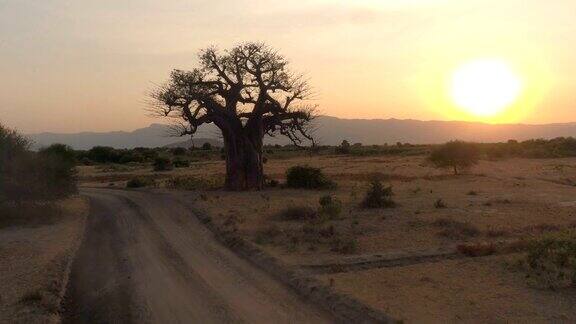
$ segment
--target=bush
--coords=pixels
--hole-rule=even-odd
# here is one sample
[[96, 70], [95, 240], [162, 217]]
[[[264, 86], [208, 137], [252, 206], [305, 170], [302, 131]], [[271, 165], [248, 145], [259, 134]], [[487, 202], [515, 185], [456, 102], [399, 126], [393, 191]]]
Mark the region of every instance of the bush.
[[180, 157], [178, 157], [174, 159], [172, 163], [175, 168], [181, 168], [190, 167], [190, 161]]
[[185, 148], [181, 147], [178, 147], [171, 149], [171, 153], [175, 156], [181, 156], [186, 154], [187, 152], [187, 150]]
[[119, 162], [119, 155], [117, 151], [112, 147], [100, 146], [96, 146], [92, 148], [87, 152], [87, 157], [92, 161], [100, 163], [114, 163]]
[[295, 166], [287, 169], [286, 179], [286, 183], [287, 187], [295, 188], [316, 189], [331, 189], [336, 187], [335, 183], [327, 178], [325, 176], [320, 169], [308, 166]]
[[155, 185], [155, 181], [153, 179], [144, 177], [137, 177], [129, 180], [126, 185], [127, 188], [138, 188], [142, 187], [153, 186]]
[[56, 143], [44, 148], [40, 149], [39, 153], [45, 156], [49, 156], [56, 157], [61, 161], [69, 165], [74, 165], [76, 162], [76, 154], [74, 150], [70, 146], [63, 144]]
[[574, 286], [576, 285], [576, 230], [569, 230], [564, 232], [545, 235], [541, 238], [532, 242], [528, 249], [528, 254], [526, 258], [526, 264], [530, 279], [532, 284], [542, 287], [555, 289], [560, 288]]
[[291, 207], [288, 207], [282, 210], [278, 215], [281, 220], [290, 221], [300, 221], [317, 219], [318, 215], [316, 211], [313, 208], [301, 206], [295, 206]]
[[395, 203], [392, 199], [393, 192], [392, 191], [392, 186], [384, 187], [379, 179], [375, 179], [370, 183], [370, 187], [366, 193], [362, 206], [366, 208], [388, 208], [395, 207]]
[[329, 195], [325, 195], [320, 198], [319, 201], [320, 206], [319, 211], [320, 216], [326, 216], [330, 219], [335, 219], [339, 217], [341, 213], [342, 209], [342, 203], [338, 200]]
[[208, 142], [205, 142], [202, 146], [202, 150], [210, 150], [212, 149], [212, 145]]
[[193, 191], [198, 190], [205, 190], [214, 189], [222, 185], [216, 181], [212, 180], [205, 179], [193, 176], [177, 176], [171, 178], [166, 181], [166, 187], [172, 189]]
[[154, 170], [155, 171], [168, 171], [173, 169], [173, 165], [169, 158], [159, 157], [155, 159], [153, 164]]
[[30, 142], [15, 131], [7, 129], [0, 125], [0, 203], [31, 201], [51, 201], [66, 197], [76, 191], [74, 160], [74, 154], [69, 147], [62, 145], [57, 145], [44, 149], [37, 154], [29, 150]]
[[72, 148], [66, 145], [60, 144], [55, 144], [40, 151], [35, 159], [38, 175], [38, 183], [42, 184], [42, 195], [46, 198], [53, 200], [66, 197], [77, 192], [76, 174], [75, 163], [76, 165], [75, 154]]
[[133, 163], [139, 163], [144, 162], [145, 159], [143, 155], [139, 153], [137, 153], [132, 151], [125, 150], [118, 152], [119, 156], [118, 163], [122, 164]]
[[459, 141], [451, 141], [439, 147], [433, 151], [429, 157], [429, 159], [437, 168], [453, 168], [454, 174], [458, 174], [461, 170], [469, 168], [478, 163], [479, 157], [480, 156], [478, 147], [476, 144]]

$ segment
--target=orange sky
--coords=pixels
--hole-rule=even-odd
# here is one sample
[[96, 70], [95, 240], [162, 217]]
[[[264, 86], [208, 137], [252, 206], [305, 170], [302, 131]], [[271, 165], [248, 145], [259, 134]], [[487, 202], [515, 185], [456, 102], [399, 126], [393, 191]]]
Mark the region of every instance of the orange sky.
[[[319, 105], [324, 114], [350, 118], [367, 118], [460, 119], [505, 122], [543, 123], [576, 121], [575, 99], [576, 71], [576, 1], [572, 0], [342, 0], [274, 1], [238, 0], [230, 1], [130, 0], [71, 1], [63, 0], [0, 0], [0, 121], [25, 132], [54, 131], [59, 132], [128, 130], [144, 126], [153, 121], [145, 115], [145, 92], [155, 84], [164, 81], [172, 68], [188, 69], [194, 67], [196, 50], [212, 44], [225, 48], [243, 41], [264, 41], [281, 51], [292, 63], [292, 68], [306, 74], [315, 88]], [[506, 113], [489, 119], [480, 119], [462, 112], [447, 97], [445, 83], [459, 64], [482, 57], [495, 57], [506, 61], [517, 71], [525, 86], [523, 94]]]

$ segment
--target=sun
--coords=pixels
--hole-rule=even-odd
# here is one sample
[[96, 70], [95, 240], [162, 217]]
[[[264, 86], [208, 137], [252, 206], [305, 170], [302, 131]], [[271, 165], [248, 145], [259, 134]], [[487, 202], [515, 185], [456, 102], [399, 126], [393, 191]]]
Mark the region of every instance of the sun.
[[497, 59], [477, 59], [466, 63], [457, 68], [452, 76], [450, 86], [450, 92], [453, 102], [460, 108], [473, 115], [480, 117], [493, 117], [498, 115], [504, 111], [514, 103], [520, 95], [522, 90], [522, 83], [520, 78], [513, 70], [507, 62]]

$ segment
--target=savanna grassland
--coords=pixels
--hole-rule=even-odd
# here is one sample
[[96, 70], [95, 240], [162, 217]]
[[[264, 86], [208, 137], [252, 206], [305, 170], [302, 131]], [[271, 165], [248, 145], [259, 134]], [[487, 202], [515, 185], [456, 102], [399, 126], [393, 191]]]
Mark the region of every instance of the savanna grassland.
[[[186, 166], [157, 171], [148, 163], [79, 166], [79, 178], [84, 186], [113, 187], [147, 187], [151, 190], [189, 191], [198, 207], [220, 225], [243, 236], [290, 265], [311, 272], [336, 289], [349, 294], [398, 318], [413, 322], [426, 321], [571, 321], [576, 320], [576, 292], [565, 285], [536, 284], [525, 268], [526, 254], [533, 239], [576, 227], [576, 158], [529, 158], [518, 156], [484, 156], [476, 166], [456, 176], [450, 170], [434, 168], [428, 158], [429, 146], [404, 146], [401, 150], [388, 148], [367, 154], [351, 154], [347, 152], [321, 151], [315, 153], [269, 149], [266, 154], [267, 190], [247, 192], [230, 192], [221, 190], [226, 168], [217, 151], [195, 158]], [[295, 166], [308, 166], [320, 169], [329, 184], [322, 189], [287, 188], [286, 171]], [[386, 190], [391, 190], [390, 203], [382, 208], [367, 208], [365, 201], [367, 192], [376, 178]]]

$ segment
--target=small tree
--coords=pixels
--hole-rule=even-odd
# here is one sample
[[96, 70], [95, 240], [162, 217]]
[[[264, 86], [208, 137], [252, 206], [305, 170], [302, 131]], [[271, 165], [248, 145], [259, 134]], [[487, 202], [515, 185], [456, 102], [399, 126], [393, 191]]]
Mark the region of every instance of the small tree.
[[452, 168], [455, 175], [459, 174], [461, 170], [467, 169], [478, 163], [480, 153], [477, 145], [473, 143], [469, 143], [461, 141], [451, 141], [439, 147], [433, 151], [429, 157], [429, 159], [437, 168]]
[[384, 187], [380, 180], [376, 177], [371, 181], [370, 186], [362, 203], [362, 206], [366, 208], [391, 208], [396, 206], [395, 202], [392, 199], [393, 192], [392, 190], [392, 186]]
[[347, 140], [343, 140], [341, 144], [336, 149], [336, 153], [341, 154], [349, 154], [351, 149], [351, 145], [350, 144]]

